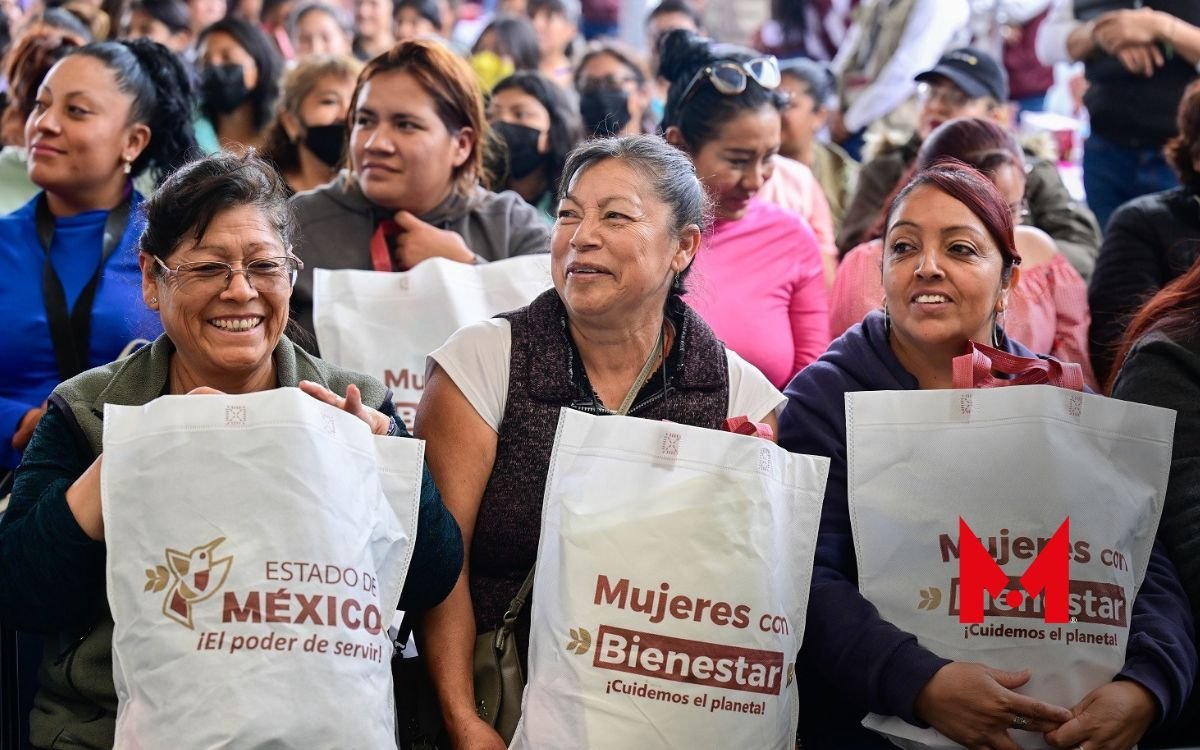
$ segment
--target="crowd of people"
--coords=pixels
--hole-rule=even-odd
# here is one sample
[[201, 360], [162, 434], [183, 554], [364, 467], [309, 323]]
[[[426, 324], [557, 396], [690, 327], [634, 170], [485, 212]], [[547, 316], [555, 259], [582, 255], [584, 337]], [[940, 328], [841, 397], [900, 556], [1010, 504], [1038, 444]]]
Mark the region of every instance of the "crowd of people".
[[[501, 748], [505, 741], [476, 713], [471, 664], [475, 635], [499, 627], [537, 559], [542, 502], [560, 408], [718, 428], [731, 416], [762, 423], [786, 450], [831, 458], [801, 654], [799, 741], [804, 748], [891, 747], [859, 723], [867, 712], [899, 717], [970, 748], [1017, 748], [1009, 732], [1037, 732], [1056, 749], [1167, 747], [1200, 739], [1196, 621], [1200, 612], [1200, 5], [1182, 0], [1104, 3], [1081, 0], [781, 0], [748, 47], [712, 39], [702, 3], [662, 0], [643, 18], [644, 48], [616, 41], [618, 3], [570, 0], [39, 0], [0, 4], [3, 101], [0, 132], [0, 470], [0, 627], [45, 634], [29, 740], [34, 747], [111, 747], [116, 716], [101, 493], [103, 404], [144, 404], [164, 394], [248, 393], [292, 386], [361, 418], [376, 435], [409, 436], [383, 384], [321, 359], [313, 329], [316, 269], [405, 272], [435, 257], [472, 266], [548, 252], [553, 286], [525, 307], [463, 328], [432, 354], [413, 433], [428, 444], [413, 562], [398, 607], [418, 616], [416, 628], [442, 714], [447, 748]], [[847, 393], [952, 388], [954, 359], [972, 344], [1078, 366], [1088, 391], [1176, 410], [1175, 443], [1161, 524], [1132, 613], [1124, 670], [1076, 706], [1054, 706], [1020, 694], [1028, 675], [943, 658], [891, 623], [860, 593], [848, 499]], [[1030, 127], [1060, 84], [1091, 129], [1081, 149]], [[519, 652], [529, 649], [529, 612], [516, 621]]]

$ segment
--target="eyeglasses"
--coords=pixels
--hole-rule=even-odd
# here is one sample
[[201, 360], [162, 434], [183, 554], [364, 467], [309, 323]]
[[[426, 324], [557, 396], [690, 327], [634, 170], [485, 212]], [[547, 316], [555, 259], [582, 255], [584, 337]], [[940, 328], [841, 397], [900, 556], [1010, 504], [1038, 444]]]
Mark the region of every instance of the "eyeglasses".
[[679, 101], [681, 107], [696, 91], [700, 82], [706, 77], [716, 90], [722, 95], [731, 96], [744, 93], [751, 78], [764, 88], [770, 90], [776, 89], [782, 80], [777, 59], [769, 55], [744, 62], [724, 61], [707, 66], [697, 71], [686, 87]]
[[960, 89], [952, 85], [933, 85], [927, 82], [920, 82], [917, 88], [918, 96], [922, 102], [939, 100], [946, 106], [950, 108], [960, 108], [971, 102], [971, 97]]
[[284, 256], [253, 259], [239, 268], [220, 261], [201, 261], [181, 264], [173, 269], [169, 267], [155, 255], [154, 260], [163, 270], [166, 275], [174, 277], [179, 288], [191, 291], [202, 290], [221, 293], [228, 288], [235, 273], [242, 273], [250, 287], [259, 292], [279, 292], [289, 290], [294, 286], [299, 269], [303, 268], [302, 262], [293, 256]]

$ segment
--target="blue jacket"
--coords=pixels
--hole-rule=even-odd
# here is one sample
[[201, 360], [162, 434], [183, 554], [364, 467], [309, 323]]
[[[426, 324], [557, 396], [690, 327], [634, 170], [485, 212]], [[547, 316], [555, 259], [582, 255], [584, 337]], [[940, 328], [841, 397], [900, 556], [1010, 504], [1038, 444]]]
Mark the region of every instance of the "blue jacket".
[[[916, 637], [886, 622], [858, 590], [856, 561], [848, 505], [845, 393], [875, 390], [917, 390], [918, 382], [899, 362], [888, 343], [883, 314], [875, 311], [831, 344], [825, 355], [796, 376], [784, 392], [789, 400], [780, 419], [780, 444], [789, 451], [831, 457], [812, 582], [805, 635], [797, 673], [811, 676], [801, 682], [801, 736], [805, 748], [894, 748], [891, 744], [858, 724], [867, 711], [896, 716], [924, 727], [913, 711], [916, 697], [927, 682], [947, 661], [918, 644]], [[1135, 601], [1126, 664], [1116, 679], [1134, 679], [1158, 698], [1160, 719], [1173, 717], [1181, 708], [1196, 675], [1197, 657], [1192, 640], [1192, 618], [1185, 593], [1160, 541], [1156, 542], [1143, 584]], [[1006, 341], [1003, 348], [1025, 357], [1037, 356], [1016, 342]]]
[[[18, 465], [21, 454], [12, 447], [11, 440], [23, 416], [31, 409], [42, 405], [60, 379], [46, 314], [42, 285], [44, 254], [38, 237], [35, 214], [39, 194], [16, 211], [0, 217], [0, 316], [5, 322], [0, 328], [0, 473]], [[143, 199], [134, 191], [129, 220], [121, 240], [109, 258], [96, 288], [91, 325], [89, 366], [98, 366], [114, 360], [132, 339], [154, 340], [163, 330], [157, 313], [147, 308], [142, 298], [136, 246], [145, 224], [139, 209]], [[90, 211], [57, 220], [51, 250], [52, 263], [63, 285], [68, 305], [71, 309], [98, 264], [108, 211]]]

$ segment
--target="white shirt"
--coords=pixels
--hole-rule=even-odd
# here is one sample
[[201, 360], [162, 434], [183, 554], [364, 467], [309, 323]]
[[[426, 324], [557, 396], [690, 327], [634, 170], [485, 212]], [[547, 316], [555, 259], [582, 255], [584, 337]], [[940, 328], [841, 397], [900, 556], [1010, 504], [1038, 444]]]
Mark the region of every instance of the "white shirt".
[[[508, 320], [493, 318], [461, 328], [441, 347], [428, 357], [443, 369], [490, 428], [498, 433], [505, 410], [509, 385], [511, 357], [511, 328]], [[757, 421], [781, 408], [787, 399], [759, 371], [735, 353], [726, 349], [729, 379], [729, 401], [727, 417], [744, 416]]]
[[[896, 51], [869, 86], [861, 92], [842, 117], [847, 131], [854, 133], [889, 114], [914, 94], [916, 89], [915, 76], [933, 67], [946, 50], [965, 44], [969, 36], [967, 28], [971, 10], [965, 0], [915, 0]], [[850, 28], [832, 67], [841, 76], [864, 29], [856, 23]]]
[[1039, 29], [1035, 47], [1036, 54], [1043, 65], [1053, 65], [1058, 62], [1072, 62], [1067, 50], [1067, 40], [1072, 30], [1080, 23], [1075, 17], [1074, 4], [1073, 0], [1055, 0], [1053, 7]]

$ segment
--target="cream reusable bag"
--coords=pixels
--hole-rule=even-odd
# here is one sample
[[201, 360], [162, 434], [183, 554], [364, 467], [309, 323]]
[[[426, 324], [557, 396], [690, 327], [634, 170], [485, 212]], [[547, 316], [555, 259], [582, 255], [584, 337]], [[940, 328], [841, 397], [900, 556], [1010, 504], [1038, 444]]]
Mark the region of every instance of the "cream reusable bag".
[[[1018, 691], [1068, 708], [1115, 675], [1124, 663], [1132, 607], [1147, 567], [1162, 508], [1171, 457], [1174, 411], [1041, 385], [986, 389], [850, 393], [846, 398], [849, 504], [857, 557], [860, 590], [887, 621], [917, 636], [921, 644], [940, 656], [1009, 670], [1032, 669], [1032, 679]], [[1069, 522], [1068, 606], [1070, 621], [1062, 625], [1044, 622], [1045, 595], [1028, 596], [1018, 581], [1067, 518]], [[962, 595], [960, 516], [1010, 581], [998, 597], [983, 592], [983, 624], [960, 623]], [[949, 748], [958, 746], [933, 729], [919, 729], [895, 717], [869, 715], [863, 723], [903, 747]], [[1039, 733], [1009, 731], [1010, 737], [1027, 749], [1048, 747]]]
[[118, 698], [116, 748], [217, 747], [256, 748], [395, 747], [394, 710], [390, 665], [392, 646], [387, 631], [406, 576], [417, 528], [424, 442], [373, 436], [362, 421], [290, 387], [246, 395], [164, 396], [142, 407], [106, 405], [102, 481], [102, 505], [107, 547], [107, 591], [114, 622], [114, 676]]
[[546, 490], [533, 596], [529, 671], [522, 716], [511, 748], [544, 750], [557, 749], [753, 748], [760, 750], [794, 749], [797, 719], [795, 657], [801, 643], [828, 459], [792, 454], [763, 439], [670, 423], [615, 416], [594, 417], [564, 408], [561, 413]]
[[316, 269], [314, 277], [314, 326], [322, 357], [337, 365], [374, 376], [394, 391], [397, 412], [411, 431], [416, 408], [424, 387], [426, 358], [460, 328], [524, 306], [552, 285], [548, 253], [516, 257], [475, 266], [440, 258], [426, 260], [405, 273], [381, 273], [373, 271]]

